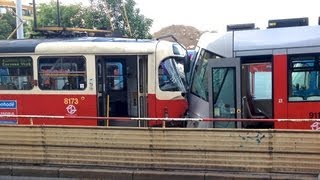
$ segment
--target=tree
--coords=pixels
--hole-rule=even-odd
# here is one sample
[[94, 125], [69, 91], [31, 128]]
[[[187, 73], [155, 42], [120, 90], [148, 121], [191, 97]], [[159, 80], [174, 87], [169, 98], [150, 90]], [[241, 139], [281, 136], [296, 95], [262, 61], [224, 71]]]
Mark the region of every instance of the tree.
[[146, 17], [140, 14], [140, 9], [136, 8], [135, 7], [136, 4], [134, 0], [104, 0], [105, 3], [115, 31], [119, 31], [120, 32], [124, 35], [129, 37], [140, 38], [151, 38], [151, 34], [149, 32], [153, 22], [153, 20]]
[[[61, 27], [71, 27], [93, 29], [112, 30], [119, 33], [123, 36], [137, 38], [151, 38], [149, 31], [153, 21], [140, 14], [140, 10], [134, 6], [136, 5], [135, 0], [91, 0], [91, 6], [89, 7], [82, 6], [81, 4], [64, 5], [60, 5], [60, 23]], [[37, 17], [37, 27], [50, 26], [58, 26], [57, 4], [53, 0], [47, 4], [41, 4], [38, 6]], [[2, 39], [6, 39], [15, 28], [15, 17], [11, 15], [6, 15], [0, 22], [0, 34]], [[30, 22], [24, 26], [27, 37], [31, 30], [31, 22]]]
[[[0, 14], [0, 39], [6, 39], [8, 38], [12, 39], [16, 39], [16, 33], [13, 33], [11, 37], [9, 37], [11, 34], [16, 28], [16, 18], [11, 11], [7, 11], [6, 13], [1, 16]], [[28, 37], [29, 29], [30, 29], [28, 24], [25, 23], [24, 26], [24, 33], [25, 37]]]
[[[72, 27], [92, 29], [106, 29], [110, 28], [110, 23], [103, 8], [105, 7], [99, 3], [93, 4], [89, 7], [85, 7], [80, 4], [60, 5], [60, 27]], [[37, 15], [38, 19], [38, 26], [58, 26], [58, 15], [57, 6], [56, 2], [52, 1], [48, 4], [40, 4]]]
[[1, 19], [0, 20], [0, 39], [7, 39], [12, 32], [15, 28], [15, 19], [13, 15], [11, 13], [7, 12], [8, 13], [3, 14]]
[[83, 18], [84, 18], [85, 27], [91, 29], [98, 29], [109, 30], [113, 29], [111, 27], [110, 18], [109, 20], [108, 16], [105, 5], [102, 1], [103, 0], [90, 0], [91, 4], [91, 6], [85, 9], [86, 13], [85, 11]]
[[153, 22], [153, 20], [145, 17], [144, 15], [140, 14], [140, 9], [136, 8], [137, 9], [134, 9], [135, 3], [133, 0], [127, 0], [127, 2], [125, 6], [126, 8], [128, 18], [132, 33], [133, 37], [138, 38], [151, 38], [152, 36], [149, 32]]
[[[82, 17], [85, 10], [81, 6], [80, 4], [76, 4], [74, 5], [67, 5], [69, 6], [64, 5], [60, 5], [60, 26], [65, 27], [83, 27], [83, 19]], [[52, 1], [48, 4], [41, 3], [39, 7], [38, 6], [37, 19], [38, 17], [37, 25], [40, 26], [58, 26], [58, 17], [57, 4], [53, 1]]]

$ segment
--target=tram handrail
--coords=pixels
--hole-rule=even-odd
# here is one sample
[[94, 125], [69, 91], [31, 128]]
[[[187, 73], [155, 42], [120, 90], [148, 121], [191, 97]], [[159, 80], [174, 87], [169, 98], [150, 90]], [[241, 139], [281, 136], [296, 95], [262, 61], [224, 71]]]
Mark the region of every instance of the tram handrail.
[[160, 117], [156, 117], [158, 118], [152, 117], [109, 117], [89, 116], [71, 116], [41, 115], [0, 115], [0, 118], [39, 118], [60, 119], [85, 119], [104, 120], [108, 119], [115, 120], [135, 120], [156, 121], [231, 121], [244, 122], [248, 121], [267, 122], [272, 122], [276, 121], [285, 122], [309, 122], [320, 121], [320, 119], [302, 118], [298, 118], [294, 119], [290, 118], [268, 119], [259, 119], [239, 118], [241, 119], [233, 118], [184, 118], [180, 118]]

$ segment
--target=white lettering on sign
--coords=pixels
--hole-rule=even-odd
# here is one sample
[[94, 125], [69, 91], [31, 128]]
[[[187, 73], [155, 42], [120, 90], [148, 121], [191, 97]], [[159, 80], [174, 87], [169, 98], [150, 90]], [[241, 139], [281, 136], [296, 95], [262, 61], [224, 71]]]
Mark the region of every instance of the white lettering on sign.
[[0, 112], [0, 115], [15, 115], [15, 113], [13, 112]]

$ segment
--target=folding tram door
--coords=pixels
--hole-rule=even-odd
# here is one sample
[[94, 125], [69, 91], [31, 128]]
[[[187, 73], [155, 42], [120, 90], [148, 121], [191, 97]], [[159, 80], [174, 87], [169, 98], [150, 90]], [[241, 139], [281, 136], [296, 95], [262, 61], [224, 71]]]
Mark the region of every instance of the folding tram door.
[[[141, 110], [146, 107], [146, 102], [146, 98], [142, 98], [145, 96], [144, 90], [138, 91], [142, 88], [146, 86], [146, 81], [141, 81], [141, 76], [145, 76], [146, 69], [140, 69], [140, 62], [144, 63], [143, 62], [144, 56], [140, 57], [140, 56], [129, 55], [129, 56], [96, 56], [97, 66], [97, 70], [96, 74], [97, 80], [97, 92], [98, 112], [98, 116], [103, 117], [140, 117], [142, 116], [141, 112], [145, 112]], [[109, 121], [105, 120], [99, 120], [97, 125], [125, 126], [141, 126], [140, 122], [134, 121], [122, 120], [124, 121], [114, 120], [110, 119]]]
[[[220, 59], [214, 59], [208, 60], [208, 76], [209, 106], [209, 113], [210, 117], [216, 118], [227, 119], [232, 119], [241, 118], [241, 105], [240, 82], [240, 58], [222, 58]], [[231, 120], [229, 121], [214, 121], [214, 127], [219, 128], [230, 128], [241, 127], [241, 123], [237, 123]]]

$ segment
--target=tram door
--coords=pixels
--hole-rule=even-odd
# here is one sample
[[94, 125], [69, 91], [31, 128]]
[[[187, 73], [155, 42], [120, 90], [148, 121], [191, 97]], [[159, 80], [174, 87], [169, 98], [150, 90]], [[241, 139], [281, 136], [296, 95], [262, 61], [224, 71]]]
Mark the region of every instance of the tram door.
[[[138, 71], [137, 75], [138, 79], [138, 88], [137, 92], [138, 96], [138, 105], [137, 103], [138, 109], [138, 113], [137, 117], [148, 117], [148, 107], [147, 99], [148, 91], [148, 67], [147, 56], [138, 56], [138, 66], [137, 64]], [[137, 123], [139, 123], [139, 126], [146, 126], [149, 124], [145, 121], [141, 121]]]
[[[97, 56], [97, 73], [98, 115], [101, 117], [136, 117], [139, 115], [139, 111], [138, 84], [138, 60], [137, 56]], [[132, 121], [126, 121], [112, 120], [112, 119], [108, 121], [102, 120], [97, 123], [100, 125], [105, 125], [107, 123], [112, 126], [138, 126], [138, 122]]]
[[[216, 118], [227, 119], [232, 119], [241, 118], [241, 106], [240, 83], [240, 59], [236, 58], [223, 58], [210, 60], [208, 62], [209, 83], [208, 81], [209, 99], [209, 111], [210, 117]], [[237, 123], [231, 120], [229, 121], [214, 121], [214, 127], [219, 128], [232, 128], [241, 127], [241, 123]]]

